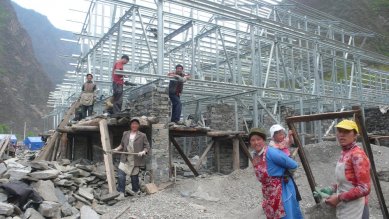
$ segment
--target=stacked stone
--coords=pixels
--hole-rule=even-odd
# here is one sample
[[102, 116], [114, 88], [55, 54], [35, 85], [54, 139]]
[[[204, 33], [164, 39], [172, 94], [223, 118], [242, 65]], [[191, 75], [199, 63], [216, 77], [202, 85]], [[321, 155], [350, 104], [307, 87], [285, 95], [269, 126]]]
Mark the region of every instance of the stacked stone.
[[151, 142], [150, 142], [152, 149], [151, 160], [153, 179], [157, 182], [167, 182], [169, 179], [169, 134], [167, 124], [169, 120], [169, 108], [170, 104], [168, 94], [166, 88], [157, 86], [156, 84], [150, 84], [132, 92], [129, 98], [127, 107], [130, 111], [131, 117], [144, 116], [154, 116], [158, 119], [159, 123], [152, 125], [151, 136]]
[[[234, 106], [226, 104], [211, 104], [207, 106], [207, 111], [205, 114], [205, 116], [207, 120], [207, 125], [212, 129], [224, 131], [235, 131], [235, 111]], [[243, 111], [239, 107], [238, 112], [239, 130], [243, 130], [243, 125], [244, 125], [243, 121], [241, 112]]]
[[365, 112], [365, 122], [366, 128], [368, 133], [371, 133], [377, 135], [382, 135], [389, 136], [389, 130], [388, 126], [389, 122], [389, 111], [384, 114], [380, 111], [378, 107], [374, 108], [371, 108], [365, 109], [364, 114]]
[[165, 88], [158, 87], [153, 84], [146, 86], [137, 92], [131, 93], [131, 97], [129, 98], [127, 108], [130, 109], [131, 116], [145, 116], [168, 117], [169, 113], [169, 98]]
[[[80, 160], [71, 164], [69, 160], [64, 159], [60, 162], [52, 161], [33, 161], [29, 162], [25, 161], [19, 161], [15, 157], [0, 164], [0, 184], [3, 186], [19, 184], [23, 186], [22, 190], [33, 191], [37, 196], [42, 198], [42, 202], [28, 206], [24, 209], [25, 203], [7, 203], [8, 199], [11, 201], [13, 195], [7, 193], [6, 189], [0, 189], [0, 217], [15, 216], [26, 218], [80, 218], [98, 218], [100, 214], [106, 213], [106, 206], [115, 204], [119, 201], [115, 199], [120, 194], [116, 192], [109, 194], [106, 179], [105, 167], [103, 163], [93, 164], [85, 160]], [[17, 210], [21, 208], [24, 212]], [[17, 208], [14, 204], [19, 205]], [[143, 185], [141, 189], [145, 189]]]
[[[221, 148], [220, 146], [220, 159], [219, 163], [220, 165], [220, 172], [224, 174], [229, 174], [233, 172], [232, 157], [233, 151], [232, 142], [231, 140], [220, 141]], [[248, 165], [248, 159], [241, 151], [240, 153], [240, 168], [246, 168]], [[212, 164], [216, 167], [216, 163]], [[214, 162], [217, 162], [215, 161], [217, 160], [213, 159]]]

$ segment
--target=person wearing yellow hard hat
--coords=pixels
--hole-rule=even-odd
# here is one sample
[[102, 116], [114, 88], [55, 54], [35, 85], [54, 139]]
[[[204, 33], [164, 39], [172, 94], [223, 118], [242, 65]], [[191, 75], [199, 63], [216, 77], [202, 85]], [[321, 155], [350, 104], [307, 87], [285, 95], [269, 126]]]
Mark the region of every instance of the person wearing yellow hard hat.
[[299, 203], [296, 197], [296, 191], [292, 181], [290, 178], [285, 177], [286, 170], [295, 170], [298, 166], [296, 161], [289, 157], [282, 151], [266, 144], [266, 133], [263, 129], [257, 128], [251, 128], [249, 135], [249, 139], [250, 145], [253, 150], [253, 158], [252, 162], [255, 173], [258, 180], [262, 185], [262, 192], [263, 196], [262, 205], [263, 210], [267, 218], [278, 219], [280, 218], [285, 219], [299, 219], [303, 218]]
[[336, 125], [336, 136], [339, 143], [342, 148], [342, 151], [335, 170], [335, 174], [337, 182], [338, 183], [330, 187], [321, 190], [330, 196], [324, 201], [331, 206], [336, 207], [336, 217], [344, 219], [365, 219], [369, 218], [368, 197], [371, 189], [370, 176], [370, 163], [368, 157], [362, 149], [356, 145], [356, 142], [359, 131], [357, 124], [351, 120], [343, 120]]

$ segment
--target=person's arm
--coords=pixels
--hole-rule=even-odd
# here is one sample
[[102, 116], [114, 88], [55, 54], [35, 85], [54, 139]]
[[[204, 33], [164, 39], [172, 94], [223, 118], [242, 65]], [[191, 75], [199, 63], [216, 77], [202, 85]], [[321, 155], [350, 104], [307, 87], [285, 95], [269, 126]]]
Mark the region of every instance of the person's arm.
[[[368, 159], [366, 155], [361, 152], [359, 152], [352, 155], [352, 162], [353, 168], [355, 175], [355, 182], [353, 182], [354, 187], [348, 191], [338, 194], [338, 197], [340, 201], [351, 201], [366, 196], [370, 193], [371, 188], [370, 175], [370, 164]], [[347, 174], [346, 177], [347, 179]]]
[[83, 83], [82, 87], [82, 91], [84, 91], [85, 90], [84, 85]]
[[166, 75], [169, 77], [175, 77], [176, 75], [176, 73], [174, 72], [170, 72]]
[[119, 146], [113, 149], [115, 151], [120, 151], [124, 148], [123, 147], [121, 143]]
[[279, 150], [276, 150], [274, 154], [271, 154], [271, 158], [272, 160], [276, 165], [286, 169], [296, 169], [298, 166], [297, 162], [291, 158], [289, 157], [284, 153]]
[[291, 130], [290, 129], [288, 133], [289, 145], [287, 146], [292, 146], [290, 145], [294, 144], [293, 131]]

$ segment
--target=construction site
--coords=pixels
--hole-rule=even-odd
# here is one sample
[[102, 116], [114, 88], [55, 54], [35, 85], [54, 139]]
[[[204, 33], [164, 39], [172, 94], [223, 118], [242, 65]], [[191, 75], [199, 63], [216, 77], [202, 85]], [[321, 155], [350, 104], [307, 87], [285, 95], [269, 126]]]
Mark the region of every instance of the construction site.
[[[336, 182], [334, 172], [341, 150], [335, 135], [335, 125], [344, 118], [354, 120], [360, 130], [357, 143], [365, 152], [370, 161], [372, 182], [368, 205], [371, 218], [389, 218], [389, 92], [389, 70], [389, 57], [368, 50], [363, 47], [372, 40], [386, 40], [385, 36], [291, 0], [92, 0], [76, 42], [80, 47], [80, 54], [71, 54], [74, 71], [67, 72], [63, 81], [50, 95], [47, 104], [53, 110], [43, 117], [45, 145], [39, 151], [17, 150], [0, 164], [0, 182], [4, 184], [16, 181], [19, 188], [30, 192], [25, 198], [10, 202], [5, 191], [0, 191], [0, 198], [4, 203], [0, 207], [0, 218], [108, 218], [266, 218], [261, 206], [262, 197], [261, 184], [256, 178], [252, 164], [252, 155], [248, 135], [251, 128], [260, 127], [268, 131], [272, 125], [279, 124], [292, 131], [296, 146], [295, 153], [299, 169], [293, 174], [301, 195], [300, 208], [305, 218], [336, 218], [334, 209], [312, 196], [316, 187], [328, 186]], [[132, 119], [137, 119], [150, 144], [150, 151], [145, 157], [146, 163], [139, 173], [141, 192], [137, 195], [129, 195], [119, 199], [117, 188], [120, 154], [112, 150], [121, 144], [123, 132], [129, 130]], [[181, 124], [171, 124], [172, 104], [168, 95], [169, 82], [174, 79], [168, 76], [179, 63], [190, 77], [184, 84], [181, 99], [182, 105]], [[123, 103], [120, 113], [107, 113], [111, 103], [113, 64], [125, 54], [130, 58], [122, 70], [116, 70], [114, 74], [121, 75], [130, 85], [124, 86]], [[75, 119], [80, 105], [81, 88], [87, 74], [92, 74], [97, 88], [92, 114], [82, 119]], [[0, 140], [0, 153], [3, 154], [11, 139]], [[131, 184], [128, 176], [126, 190], [131, 190]]]

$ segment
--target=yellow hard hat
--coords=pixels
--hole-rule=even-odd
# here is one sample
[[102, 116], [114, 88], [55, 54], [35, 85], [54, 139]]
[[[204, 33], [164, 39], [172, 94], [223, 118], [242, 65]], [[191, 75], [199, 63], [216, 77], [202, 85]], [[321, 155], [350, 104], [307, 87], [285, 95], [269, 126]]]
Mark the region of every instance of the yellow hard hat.
[[336, 125], [336, 128], [340, 128], [348, 130], [356, 130], [357, 133], [359, 133], [358, 127], [356, 123], [354, 121], [350, 120], [344, 120], [340, 122]]

